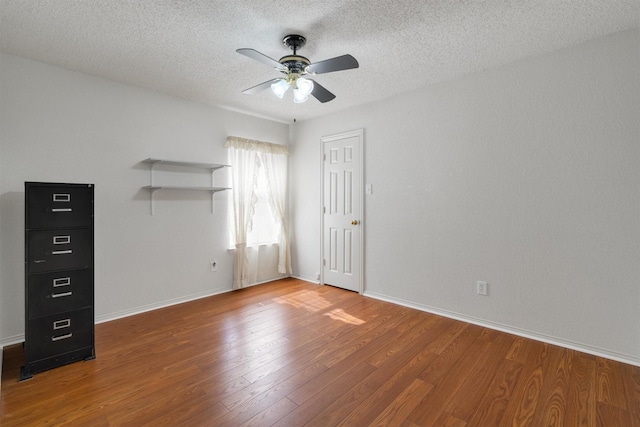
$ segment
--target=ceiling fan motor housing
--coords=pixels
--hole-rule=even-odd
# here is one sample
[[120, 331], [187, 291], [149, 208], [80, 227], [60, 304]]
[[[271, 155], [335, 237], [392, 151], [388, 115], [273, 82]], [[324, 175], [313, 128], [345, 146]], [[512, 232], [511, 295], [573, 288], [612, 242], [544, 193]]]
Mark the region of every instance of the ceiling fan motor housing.
[[300, 35], [295, 34], [291, 34], [283, 37], [283, 43], [291, 49], [293, 50], [293, 55], [288, 55], [280, 58], [279, 62], [286, 67], [289, 73], [298, 74], [302, 74], [306, 73], [306, 69], [311, 63], [307, 58], [299, 55], [297, 55], [297, 50], [306, 44], [306, 38]]
[[306, 58], [298, 55], [291, 55], [282, 57], [279, 61], [281, 64], [285, 66], [289, 73], [302, 74], [306, 73], [306, 68], [310, 65], [310, 61]]

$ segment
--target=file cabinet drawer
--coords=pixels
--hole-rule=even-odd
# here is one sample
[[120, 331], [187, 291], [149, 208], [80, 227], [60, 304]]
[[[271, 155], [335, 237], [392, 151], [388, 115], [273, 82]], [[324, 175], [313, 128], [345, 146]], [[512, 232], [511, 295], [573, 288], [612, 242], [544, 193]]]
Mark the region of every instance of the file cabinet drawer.
[[64, 312], [92, 306], [94, 298], [93, 269], [83, 269], [70, 271], [29, 275], [27, 279], [27, 296], [29, 303], [27, 316], [30, 318]]
[[28, 232], [27, 239], [28, 254], [27, 254], [29, 274], [51, 271], [90, 267], [92, 263], [93, 243], [93, 233], [91, 229], [60, 229], [58, 230], [32, 230]]
[[87, 347], [93, 346], [93, 334], [94, 326], [93, 311], [90, 307], [85, 309], [51, 315], [28, 320], [27, 327], [29, 336], [27, 356], [30, 361], [42, 359]]
[[40, 183], [28, 183], [27, 202], [26, 229], [41, 228], [59, 228], [77, 226], [91, 226], [93, 219], [93, 187], [89, 185], [59, 186], [51, 186]]

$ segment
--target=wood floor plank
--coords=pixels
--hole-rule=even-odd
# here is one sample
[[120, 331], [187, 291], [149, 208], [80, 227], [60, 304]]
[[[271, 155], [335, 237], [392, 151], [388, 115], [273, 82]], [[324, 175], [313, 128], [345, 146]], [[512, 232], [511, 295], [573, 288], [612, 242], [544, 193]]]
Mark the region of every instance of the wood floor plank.
[[[544, 343], [539, 346], [539, 352], [535, 353], [531, 353], [525, 368], [522, 373], [520, 381], [524, 382], [518, 393], [512, 395], [511, 402], [515, 412], [512, 417], [515, 425], [525, 426], [531, 425], [537, 408], [545, 403], [540, 398], [544, 379], [549, 369], [549, 365], [554, 365], [559, 357], [559, 352], [554, 350], [549, 344]], [[511, 415], [507, 413], [508, 418]]]
[[[190, 401], [186, 404], [173, 408], [168, 411], [164, 411], [160, 414], [146, 419], [130, 419], [126, 421], [126, 425], [146, 427], [167, 426], [197, 426], [214, 425], [216, 419], [223, 415], [228, 413], [228, 411], [221, 402], [213, 401], [206, 398], [199, 398]], [[110, 426], [116, 426], [121, 424], [111, 423]]]
[[597, 406], [596, 403], [597, 388], [596, 377], [596, 361], [592, 358], [577, 354], [573, 359], [568, 401], [565, 414], [567, 425], [578, 426], [592, 426], [596, 425]]
[[369, 346], [373, 341], [383, 342], [385, 334], [388, 332], [395, 335], [394, 328], [404, 321], [407, 312], [399, 314], [392, 314], [376, 319], [370, 323], [369, 328], [363, 327], [357, 332], [350, 334], [348, 342], [343, 340], [339, 348], [322, 358], [322, 363], [329, 367], [333, 366], [343, 360], [348, 358], [362, 349]]
[[[434, 425], [445, 427], [466, 427], [468, 423], [446, 412], [442, 412], [442, 413]], [[417, 424], [413, 424], [414, 426]]]
[[305, 331], [298, 337], [292, 336], [286, 352], [269, 362], [251, 371], [244, 374], [243, 377], [250, 383], [254, 383], [277, 372], [284, 370], [290, 371], [290, 365], [294, 362], [297, 366], [301, 366], [313, 360], [319, 351], [334, 339], [336, 335], [336, 330], [330, 327], [325, 327], [323, 331], [311, 332]]
[[618, 426], [623, 427], [632, 425], [632, 419], [627, 411], [622, 409], [617, 406], [608, 404], [601, 402], [597, 402], [597, 427], [604, 427]]
[[305, 426], [333, 426], [344, 425], [341, 421], [345, 419], [345, 416], [351, 412], [360, 402], [372, 393], [372, 390], [364, 384], [356, 382], [351, 388], [344, 388], [336, 392], [337, 399], [325, 407], [314, 411], [315, 415]]
[[30, 381], [17, 382], [24, 355], [22, 345], [4, 347], [0, 422], [3, 427], [52, 425], [59, 426], [323, 426], [350, 425], [447, 426], [456, 427], [512, 425], [625, 426], [640, 427], [640, 368], [553, 346], [366, 297], [356, 293], [291, 278], [218, 295], [96, 325], [96, 360], [67, 365], [35, 375]]
[[[345, 395], [351, 400], [350, 396], [366, 394], [370, 394], [373, 391], [365, 385], [355, 379], [365, 377], [375, 369], [373, 366], [367, 363], [361, 363], [355, 368], [343, 373], [331, 380], [331, 375], [323, 375], [322, 381], [313, 385], [311, 389], [305, 388], [306, 393], [305, 398], [301, 398], [299, 393], [291, 394], [287, 397], [297, 397], [298, 401], [302, 401], [297, 408], [277, 423], [275, 425], [279, 426], [292, 425], [305, 425], [308, 423], [321, 423], [327, 416], [324, 412], [329, 411], [333, 404]], [[317, 417], [316, 421], [311, 421]], [[296, 400], [292, 399], [296, 404]]]
[[269, 426], [280, 420], [285, 415], [297, 408], [295, 404], [285, 397], [273, 405], [268, 407], [267, 409], [260, 412], [239, 426], [240, 427], [256, 427]]
[[558, 356], [554, 365], [550, 365], [546, 375], [544, 381], [540, 396], [549, 396], [542, 400], [542, 404], [538, 406], [532, 425], [540, 425], [561, 427], [565, 425], [565, 412], [567, 405], [568, 393], [571, 375], [573, 355], [574, 351], [567, 349], [557, 349]]
[[[297, 350], [295, 355], [285, 354], [281, 357], [287, 360], [289, 364], [280, 368], [264, 378], [264, 381], [271, 381], [272, 375], [277, 375], [286, 378], [300, 372], [305, 373], [309, 367], [317, 371], [319, 363], [314, 362], [320, 350], [324, 348], [334, 340], [340, 334], [335, 332], [330, 328], [325, 328], [323, 332], [313, 336], [309, 336], [307, 342], [300, 347], [293, 349]], [[260, 366], [248, 372], [243, 372], [243, 379], [248, 378], [252, 380], [257, 380], [256, 371], [265, 372], [269, 367], [273, 368], [273, 363], [280, 361], [276, 359], [271, 362]], [[259, 384], [254, 384], [258, 381], [251, 381], [251, 384], [246, 384], [235, 392], [241, 393], [248, 398], [252, 397], [256, 394], [254, 388], [262, 386]], [[289, 365], [294, 362], [298, 367], [297, 371], [291, 370]], [[277, 380], [272, 383], [277, 384]]]
[[[380, 413], [381, 409], [391, 404], [413, 379], [419, 379], [424, 382], [419, 376], [420, 372], [424, 369], [424, 365], [435, 359], [438, 356], [425, 350], [416, 355], [412, 352], [408, 352], [405, 357], [398, 357], [397, 364], [389, 360], [388, 365], [395, 364], [393, 374], [389, 377], [391, 366], [382, 366], [363, 379], [362, 384], [374, 391], [368, 395], [348, 413], [344, 417], [341, 422], [345, 425], [366, 424], [373, 421]], [[427, 394], [433, 388], [433, 384], [428, 384], [422, 388]], [[424, 396], [410, 409], [415, 409]]]
[[634, 425], [640, 425], [640, 367], [636, 367], [630, 365], [626, 365], [622, 368], [626, 371], [623, 377], [626, 385], [625, 390], [627, 401], [627, 405]]
[[474, 366], [467, 374], [464, 382], [450, 399], [446, 406], [445, 411], [456, 418], [462, 420], [468, 420], [478, 408], [483, 397], [483, 393], [478, 393], [477, 390], [485, 390], [489, 388], [500, 365], [505, 363], [506, 357], [515, 340], [514, 337], [503, 333], [500, 333], [483, 357], [479, 357], [479, 363]]
[[627, 404], [625, 396], [626, 392], [621, 365], [610, 360], [599, 357], [597, 359], [597, 401], [609, 405], [614, 406], [623, 410], [627, 410]]
[[483, 340], [477, 340], [482, 332], [482, 328], [474, 325], [465, 324], [461, 322], [456, 322], [454, 326], [455, 332], [453, 335], [450, 331], [443, 334], [441, 341], [439, 336], [431, 343], [436, 343], [440, 341], [447, 344], [426, 345], [426, 350], [430, 352], [433, 348], [438, 356], [435, 361], [426, 367], [426, 369], [419, 375], [422, 379], [431, 384], [436, 385], [441, 381], [456, 363], [459, 359], [469, 352], [475, 342], [484, 347], [487, 343]]
[[436, 316], [415, 316], [419, 319], [422, 319], [422, 321], [413, 325], [402, 332], [396, 334], [392, 331], [395, 336], [387, 341], [382, 348], [368, 358], [369, 363], [377, 367], [380, 366], [397, 354], [403, 351], [413, 343], [417, 341], [421, 341], [428, 342], [428, 335], [434, 336], [438, 333], [436, 328], [440, 325], [443, 329], [446, 325], [442, 322], [438, 322], [439, 318]]
[[484, 392], [484, 396], [478, 408], [467, 422], [467, 425], [474, 426], [497, 426], [506, 421], [505, 425], [515, 425], [514, 420], [504, 416], [506, 408], [512, 395], [518, 384], [523, 367], [520, 363], [509, 360], [505, 360], [505, 362], [499, 366], [494, 379], [488, 389]]
[[409, 416], [414, 409], [432, 389], [433, 385], [426, 383], [416, 377], [412, 383], [398, 394], [396, 398], [383, 409], [380, 413], [369, 425], [372, 426], [383, 427], [391, 425], [398, 425]]
[[[487, 357], [491, 357], [489, 350], [491, 346], [490, 342], [479, 338], [483, 332], [481, 327], [470, 328], [467, 339], [461, 340], [461, 344], [457, 348], [447, 351], [440, 355], [436, 363], [420, 376], [428, 383], [434, 385], [432, 391], [424, 397], [421, 407], [412, 413], [410, 419], [420, 425], [434, 425], [441, 413], [445, 411], [447, 406], [458, 392], [468, 377], [467, 373], [471, 371]], [[473, 346], [474, 352], [466, 351]], [[447, 363], [435, 365], [441, 361], [445, 361]], [[437, 371], [433, 370], [433, 366], [437, 366]], [[460, 338], [465, 337], [461, 333]], [[461, 372], [466, 373], [461, 376]]]
[[[345, 376], [349, 379], [349, 375], [353, 373], [354, 363], [357, 368], [365, 368], [368, 372], [372, 371], [376, 368], [365, 362], [361, 362], [356, 359], [352, 359], [347, 362], [337, 364], [328, 369], [323, 375], [315, 377], [305, 384], [287, 396], [297, 404], [301, 405], [310, 400], [337, 381], [342, 381]], [[325, 366], [323, 362], [318, 362]]]
[[[258, 417], [263, 417], [268, 411], [271, 417], [274, 411], [269, 412], [269, 406], [269, 402], [279, 402], [283, 399], [290, 393], [305, 384], [311, 379], [323, 374], [328, 368], [320, 363], [312, 363], [305, 368], [296, 372], [292, 375], [281, 381], [273, 381], [273, 387], [261, 390], [261, 393], [251, 393], [238, 407], [247, 408], [255, 413], [247, 422]], [[240, 423], [238, 417], [227, 419], [229, 424]], [[285, 417], [289, 411], [280, 414], [280, 418]], [[271, 381], [271, 378], [265, 378], [259, 382]], [[246, 409], [243, 411], [245, 415], [250, 413]], [[282, 374], [283, 378], [287, 374]], [[255, 408], [258, 408], [256, 412]]]
[[527, 360], [527, 356], [529, 347], [529, 341], [524, 338], [516, 338], [516, 339], [509, 351], [506, 357], [506, 359], [519, 362], [525, 364]]

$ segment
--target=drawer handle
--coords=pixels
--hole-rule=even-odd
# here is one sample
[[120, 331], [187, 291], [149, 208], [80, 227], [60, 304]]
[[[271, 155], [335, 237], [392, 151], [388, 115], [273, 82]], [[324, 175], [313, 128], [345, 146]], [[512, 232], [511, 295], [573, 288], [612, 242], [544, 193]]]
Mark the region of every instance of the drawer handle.
[[70, 277], [66, 277], [62, 278], [59, 278], [53, 279], [53, 285], [54, 289], [56, 287], [67, 286], [71, 284], [71, 280]]
[[61, 236], [54, 236], [53, 239], [53, 243], [54, 245], [65, 244], [69, 244], [71, 240], [70, 237], [71, 236], [65, 235]]
[[53, 322], [53, 329], [55, 330], [69, 327], [71, 326], [71, 322], [70, 319], [63, 319], [65, 320], [61, 320]]
[[71, 296], [73, 292], [71, 291], [67, 292], [66, 292], [54, 294], [51, 295], [53, 299], [54, 298], [58, 298], [62, 297]]
[[66, 339], [71, 338], [73, 334], [71, 333], [67, 333], [69, 334], [66, 334], [58, 336], [53, 336], [51, 339], [53, 342], [62, 340]]
[[34, 260], [34, 264], [35, 263], [37, 264], [46, 262], [46, 260]]
[[72, 212], [72, 208], [55, 208], [51, 210], [51, 211], [55, 213], [60, 212]]
[[[72, 254], [72, 250], [59, 250], [57, 251], [53, 251], [52, 254], [53, 255]], [[36, 262], [38, 262], [37, 260]]]
[[70, 194], [58, 194], [54, 193], [53, 196], [53, 201], [56, 202], [70, 202]]

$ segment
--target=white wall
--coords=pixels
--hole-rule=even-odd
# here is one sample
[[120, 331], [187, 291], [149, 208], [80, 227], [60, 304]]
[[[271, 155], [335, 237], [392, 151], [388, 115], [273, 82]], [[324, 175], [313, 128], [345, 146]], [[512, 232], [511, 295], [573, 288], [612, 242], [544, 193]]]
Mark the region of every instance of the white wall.
[[[3, 350], [2, 352], [3, 344], [0, 338], [0, 395], [2, 392], [1, 379], [2, 375], [3, 355]], [[0, 322], [2, 322], [3, 316], [3, 307], [2, 309], [3, 293], [1, 284], [0, 280]], [[0, 178], [2, 175], [2, 146], [1, 142], [0, 143]], [[0, 209], [0, 226], [3, 222], [2, 215], [2, 209]], [[2, 253], [2, 246], [0, 243], [0, 260], [3, 260]], [[1, 140], [2, 124], [1, 118], [0, 120], [0, 142]], [[1, 103], [2, 93], [1, 89], [3, 89], [0, 82], [0, 105]], [[0, 261], [0, 279], [2, 276], [2, 264]], [[0, 109], [0, 118], [1, 116], [3, 111], [1, 106]], [[0, 67], [0, 79], [2, 72]], [[1, 184], [1, 177], [0, 179], [0, 186]], [[1, 332], [1, 326], [0, 328], [0, 334]], [[1, 237], [1, 232], [0, 233], [0, 239]], [[1, 333], [0, 337], [2, 337]]]
[[[465, 319], [622, 360], [640, 364], [640, 110], [640, 31], [635, 30], [426, 88], [394, 98], [296, 124], [292, 140], [291, 190], [294, 273], [312, 281], [320, 268], [320, 137], [360, 128], [365, 128], [365, 184], [373, 184], [373, 194], [365, 197], [365, 294]], [[477, 280], [489, 282], [489, 297], [474, 295]]]
[[[228, 193], [216, 193], [214, 214], [208, 193], [156, 192], [155, 216], [150, 215], [149, 192], [140, 187], [149, 184], [148, 166], [138, 163], [148, 157], [193, 161], [227, 163], [226, 152], [223, 146], [227, 136], [232, 135], [287, 144], [289, 137], [288, 125], [187, 101], [8, 55], [1, 55], [0, 63], [0, 254], [0, 344], [21, 340], [24, 330], [24, 181], [78, 182], [95, 184], [95, 262], [96, 316], [98, 321], [191, 298], [229, 290], [232, 282], [232, 255], [228, 252], [227, 215]], [[229, 184], [227, 171], [216, 174], [217, 185]], [[209, 261], [218, 260], [218, 272], [210, 272]]]

